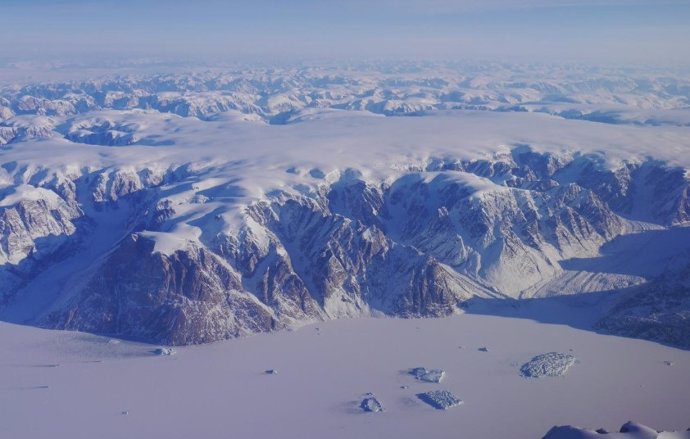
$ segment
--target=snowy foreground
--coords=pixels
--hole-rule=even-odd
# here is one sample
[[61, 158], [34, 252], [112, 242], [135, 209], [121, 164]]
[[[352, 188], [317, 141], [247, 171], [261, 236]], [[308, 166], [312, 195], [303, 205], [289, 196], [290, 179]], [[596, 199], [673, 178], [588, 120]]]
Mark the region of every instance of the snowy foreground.
[[[544, 324], [528, 319], [465, 314], [441, 319], [346, 319], [306, 326], [294, 332], [278, 332], [200, 346], [176, 348], [175, 356], [158, 356], [151, 353], [157, 346], [122, 342], [79, 333], [44, 330], [2, 323], [0, 334], [0, 438], [100, 438], [147, 437], [184, 438], [271, 437], [296, 438], [446, 438], [453, 437], [529, 439], [541, 438], [555, 425], [573, 425], [616, 432], [629, 419], [666, 431], [685, 431], [690, 425], [690, 352], [645, 341], [602, 335], [565, 326]], [[562, 377], [523, 378], [519, 366], [542, 352], [571, 351], [580, 360]], [[418, 393], [444, 389], [453, 392], [464, 404], [444, 410], [436, 410], [415, 397]], [[421, 382], [409, 374], [410, 367], [422, 364], [442, 368], [447, 372], [442, 384]], [[385, 408], [381, 413], [365, 413], [359, 406], [363, 396], [372, 391]], [[524, 311], [558, 313], [558, 309]], [[638, 438], [634, 434], [611, 437]], [[560, 438], [598, 436], [554, 436]], [[270, 367], [279, 373], [266, 374]]]

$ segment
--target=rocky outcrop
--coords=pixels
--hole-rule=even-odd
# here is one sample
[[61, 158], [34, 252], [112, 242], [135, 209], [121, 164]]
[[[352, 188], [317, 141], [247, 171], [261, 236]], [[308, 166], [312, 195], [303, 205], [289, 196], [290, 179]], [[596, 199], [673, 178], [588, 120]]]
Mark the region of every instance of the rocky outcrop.
[[271, 311], [253, 296], [243, 291], [240, 280], [235, 273], [214, 255], [202, 248], [192, 248], [169, 255], [154, 252], [154, 242], [135, 234], [127, 238], [107, 260], [80, 294], [63, 309], [48, 316], [43, 323], [48, 326], [66, 329], [73, 329], [171, 345], [203, 343], [247, 334], [275, 329], [277, 324]]
[[607, 316], [597, 323], [597, 328], [606, 332], [622, 336], [646, 339], [690, 350], [690, 264], [679, 271], [665, 274], [649, 283], [632, 289], [611, 311]]
[[51, 190], [21, 184], [12, 194], [8, 194], [0, 205], [0, 265], [8, 263], [17, 263], [29, 257], [40, 258], [43, 254], [52, 252], [67, 240], [69, 236], [75, 233], [76, 227], [73, 221], [82, 216], [82, 212], [75, 206], [68, 203]]

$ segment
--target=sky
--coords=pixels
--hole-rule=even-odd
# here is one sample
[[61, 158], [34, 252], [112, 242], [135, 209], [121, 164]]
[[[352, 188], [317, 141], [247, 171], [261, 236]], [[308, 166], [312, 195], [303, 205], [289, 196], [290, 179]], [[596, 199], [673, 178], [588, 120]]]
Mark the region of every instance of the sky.
[[0, 61], [49, 60], [77, 61], [116, 58], [132, 59], [145, 58], [229, 60], [234, 59], [281, 60], [320, 59], [412, 59], [491, 60], [515, 62], [583, 62], [682, 65], [690, 63], [690, 0], [310, 0], [90, 0], [0, 0]]

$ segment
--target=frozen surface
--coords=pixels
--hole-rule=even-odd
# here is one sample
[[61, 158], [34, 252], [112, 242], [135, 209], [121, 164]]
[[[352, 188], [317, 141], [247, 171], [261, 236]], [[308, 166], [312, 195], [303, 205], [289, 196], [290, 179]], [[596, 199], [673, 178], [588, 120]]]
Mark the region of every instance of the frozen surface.
[[566, 374], [572, 365], [576, 364], [576, 359], [573, 355], [553, 352], [537, 355], [528, 362], [523, 365], [520, 369], [521, 375], [528, 378], [551, 377], [562, 376]]
[[[255, 437], [350, 438], [354, 437], [447, 438], [462, 432], [464, 437], [527, 439], [541, 438], [555, 425], [572, 425], [617, 431], [630, 418], [665, 431], [683, 431], [690, 426], [690, 352], [644, 341], [602, 335], [565, 326], [538, 323], [532, 320], [467, 314], [442, 319], [347, 319], [318, 323], [319, 332], [308, 326], [295, 331], [261, 335], [206, 345], [177, 348], [177, 356], [157, 358], [149, 353], [155, 346], [124, 342], [115, 345], [104, 338], [78, 333], [45, 330], [0, 323], [0, 437], [16, 439], [55, 438], [113, 439], [127, 437], [203, 438]], [[413, 363], [441, 365], [448, 372], [442, 387], [465, 400], [462, 408], [448, 412], [433, 410], [414, 395], [431, 390], [428, 383], [416, 382], [400, 372]], [[536, 352], [569, 352], [570, 348], [581, 362], [560, 380], [525, 380], [516, 371], [521, 363]], [[363, 416], [356, 395], [372, 391], [387, 409], [378, 416]], [[574, 315], [577, 308], [559, 309], [554, 305], [548, 309], [532, 309], [533, 313]], [[491, 354], [456, 347], [484, 345], [491, 346]], [[267, 378], [262, 371], [275, 367], [281, 374]], [[666, 366], [663, 361], [673, 361], [674, 367]]]

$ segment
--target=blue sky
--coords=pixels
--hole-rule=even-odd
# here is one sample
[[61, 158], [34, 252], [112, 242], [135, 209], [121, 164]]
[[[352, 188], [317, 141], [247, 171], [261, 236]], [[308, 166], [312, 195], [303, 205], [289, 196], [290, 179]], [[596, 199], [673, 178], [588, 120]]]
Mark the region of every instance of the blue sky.
[[0, 30], [0, 57], [42, 59], [65, 57], [77, 59], [98, 56], [142, 57], [146, 56], [220, 58], [324, 58], [491, 59], [515, 61], [587, 61], [664, 64], [685, 64], [690, 58], [690, 0], [454, 0], [260, 0], [244, 1], [198, 0], [194, 1], [130, 0], [0, 0], [2, 15]]

